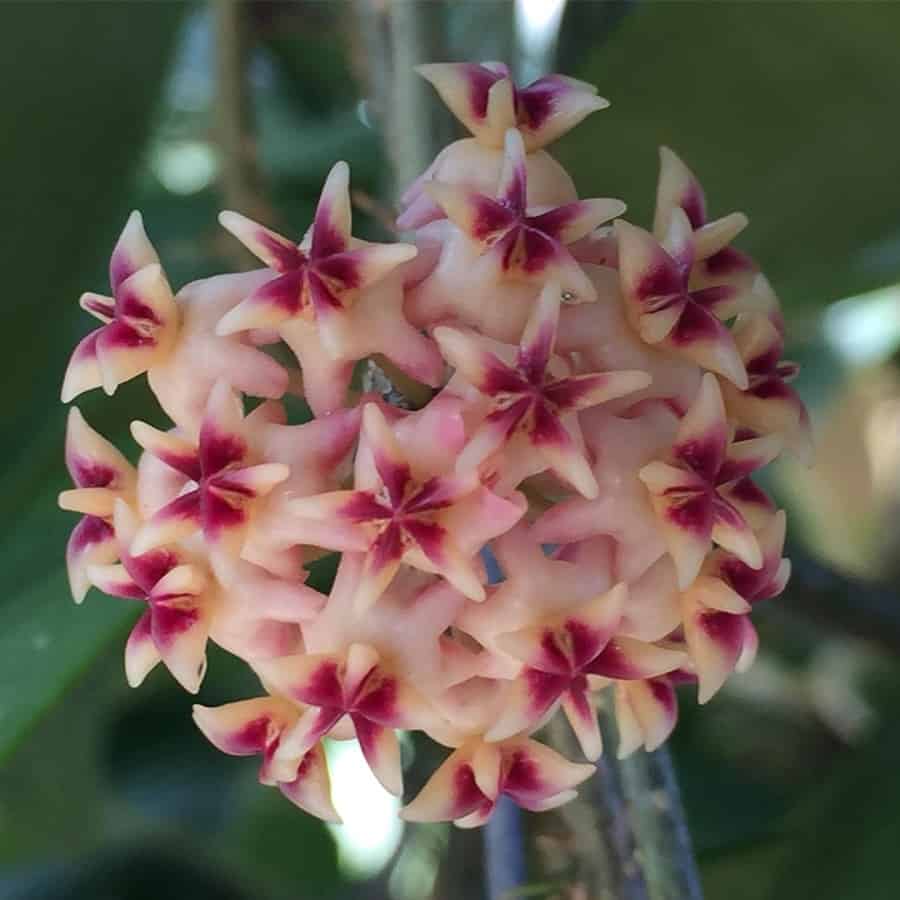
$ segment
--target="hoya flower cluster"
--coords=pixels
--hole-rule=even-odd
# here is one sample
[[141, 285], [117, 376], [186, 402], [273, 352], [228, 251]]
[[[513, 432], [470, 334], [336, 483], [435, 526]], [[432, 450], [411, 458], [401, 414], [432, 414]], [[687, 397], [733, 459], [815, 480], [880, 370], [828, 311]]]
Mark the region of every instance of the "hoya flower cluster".
[[[602, 751], [595, 706], [607, 697], [617, 714], [620, 755], [660, 745], [675, 726], [677, 683], [697, 682], [701, 703], [752, 662], [758, 644], [750, 609], [783, 590], [790, 564], [782, 556], [786, 519], [751, 477], [786, 448], [805, 458], [811, 453], [807, 415], [790, 382], [796, 367], [782, 360], [782, 323], [776, 297], [754, 262], [729, 245], [748, 222], [739, 212], [710, 221], [699, 182], [673, 152], [664, 149], [652, 232], [627, 222], [620, 199], [578, 199], [572, 180], [544, 147], [606, 102], [586, 83], [553, 75], [519, 89], [502, 65], [432, 64], [419, 70], [472, 135], [447, 147], [405, 194], [398, 223], [409, 243], [371, 243], [352, 236], [347, 164], [340, 162], [327, 175], [312, 225], [299, 243], [235, 212], [222, 212], [220, 223], [261, 261], [257, 272], [214, 276], [173, 291], [137, 212], [131, 215], [111, 257], [111, 296], [85, 293], [80, 304], [101, 323], [76, 348], [62, 386], [64, 401], [144, 374], [173, 427], [163, 431], [137, 421], [130, 428], [142, 452], [136, 468], [71, 409], [65, 458], [76, 487], [60, 495], [61, 506], [81, 514], [68, 546], [69, 575], [76, 603], [91, 587], [144, 604], [124, 651], [127, 679], [136, 687], [160, 661], [188, 692], [199, 690], [209, 640], [241, 658], [259, 676], [260, 694], [216, 708], [195, 706], [196, 725], [224, 753], [262, 756], [260, 778], [315, 815], [334, 820], [323, 739], [358, 741], [367, 762], [388, 792], [403, 793], [397, 729], [420, 731], [449, 749], [446, 760], [402, 812], [404, 818], [482, 825], [502, 793], [532, 811], [570, 800]], [[373, 357], [430, 389], [429, 402], [411, 412], [353, 388], [353, 372]], [[584, 757], [571, 761], [533, 737], [550, 716], [567, 716]], [[327, 596], [305, 585], [305, 564], [330, 551], [342, 554], [335, 582]], [[306, 424], [287, 424], [281, 398], [301, 392], [315, 416]], [[284, 342], [297, 360], [296, 369], [281, 365], [265, 348]]]

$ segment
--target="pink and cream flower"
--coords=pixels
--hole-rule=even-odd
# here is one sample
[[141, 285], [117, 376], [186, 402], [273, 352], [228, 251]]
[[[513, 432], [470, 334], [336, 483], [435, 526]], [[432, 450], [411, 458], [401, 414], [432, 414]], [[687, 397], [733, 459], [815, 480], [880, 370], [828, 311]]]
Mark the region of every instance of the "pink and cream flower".
[[76, 604], [82, 602], [90, 586], [87, 570], [89, 566], [116, 562], [119, 551], [112, 522], [116, 501], [121, 499], [128, 503], [134, 503], [136, 476], [133, 467], [113, 445], [89, 426], [78, 409], [74, 407], [69, 412], [66, 434], [65, 463], [75, 487], [59, 494], [58, 500], [60, 508], [82, 514], [67, 543], [66, 560], [70, 588]]
[[86, 390], [102, 386], [106, 394], [113, 394], [118, 385], [146, 371], [169, 352], [176, 338], [180, 321], [176, 304], [158, 256], [144, 230], [141, 214], [132, 212], [113, 251], [109, 269], [113, 297], [87, 292], [81, 296], [80, 305], [103, 324], [78, 343], [67, 368], [62, 389], [62, 400], [67, 403]]
[[273, 761], [285, 734], [291, 731], [303, 711], [302, 707], [282, 697], [269, 695], [214, 707], [195, 705], [193, 709], [194, 721], [211, 743], [224, 753], [236, 756], [262, 756], [258, 780], [263, 784], [277, 786], [283, 795], [303, 810], [328, 822], [339, 823], [340, 819], [331, 801], [329, 775], [323, 747], [318, 742], [304, 751], [288, 764], [283, 758], [280, 762], [278, 775], [273, 770]]
[[175, 498], [154, 512], [135, 537], [135, 550], [141, 552], [185, 538], [199, 531], [210, 545], [232, 555], [240, 554], [255, 503], [289, 477], [289, 467], [281, 463], [254, 463], [250, 458], [250, 445], [245, 432], [241, 403], [227, 383], [220, 380], [211, 393], [196, 444], [174, 432], [165, 432], [141, 422], [132, 423], [132, 434], [145, 450], [181, 476], [182, 488]]
[[648, 491], [670, 554], [675, 562], [680, 587], [687, 588], [697, 575], [713, 543], [731, 552], [752, 569], [762, 566], [761, 552], [752, 528], [740, 508], [740, 493], [744, 479], [776, 457], [782, 446], [777, 436], [731, 441], [719, 386], [714, 376], [706, 374], [693, 404], [682, 419], [667, 461], [653, 461], [641, 469], [640, 476]]
[[327, 537], [329, 549], [366, 554], [357, 596], [359, 610], [372, 606], [403, 564], [442, 576], [467, 597], [477, 601], [484, 599], [481, 571], [474, 556], [488, 540], [512, 526], [525, 511], [519, 503], [499, 497], [482, 484], [476, 472], [439, 474], [420, 464], [403, 450], [380, 408], [371, 402], [363, 410], [363, 448], [357, 455], [355, 489], [297, 499], [292, 505], [298, 539], [304, 539], [306, 521], [339, 524], [345, 533]]
[[650, 377], [639, 371], [598, 372], [580, 375], [563, 375], [553, 358], [560, 310], [560, 292], [557, 284], [551, 281], [537, 300], [511, 365], [498, 357], [478, 335], [448, 327], [435, 328], [435, 337], [445, 357], [472, 387], [488, 401], [485, 417], [460, 457], [458, 468], [463, 471], [479, 466], [484, 460], [515, 442], [528, 455], [524, 465], [511, 465], [518, 479], [551, 468], [584, 496], [591, 498], [597, 496], [597, 485], [586, 456], [577, 416], [577, 412], [645, 388]]
[[125, 657], [126, 676], [130, 687], [138, 686], [161, 660], [179, 683], [191, 693], [196, 693], [206, 671], [206, 647], [212, 619], [218, 602], [214, 581], [204, 566], [180, 548], [160, 547], [141, 552], [133, 550], [139, 524], [136, 516], [122, 500], [116, 500], [114, 524], [120, 559], [118, 564], [89, 566], [87, 573], [91, 583], [108, 595], [145, 602], [147, 608], [133, 628], [126, 644]]
[[[553, 716], [566, 715], [587, 760], [603, 753], [598, 704], [608, 702], [616, 717], [619, 756], [660, 746], [676, 724], [678, 683], [697, 683], [701, 704], [754, 661], [759, 639], [750, 619], [754, 606], [781, 593], [791, 571], [784, 552], [785, 516], [752, 477], [784, 448], [810, 458], [810, 420], [791, 382], [797, 366], [782, 360], [784, 325], [775, 293], [754, 262], [730, 245], [748, 221], [738, 212], [710, 222], [700, 182], [674, 153], [663, 148], [653, 232], [622, 221], [619, 199], [580, 199], [568, 173], [542, 148], [605, 103], [588, 84], [553, 74], [519, 88], [501, 63], [421, 66], [421, 72], [472, 135], [446, 147], [403, 195], [398, 227], [410, 230], [408, 243], [370, 243], [352, 236], [348, 166], [338, 162], [327, 176], [310, 228], [299, 243], [232, 211], [219, 221], [263, 263], [258, 271], [212, 276], [172, 292], [137, 212], [130, 217], [111, 257], [112, 297], [86, 293], [81, 304], [102, 323], [76, 347], [63, 384], [63, 400], [143, 374], [172, 426], [131, 425], [142, 451], [136, 468], [71, 410], [65, 459], [75, 487], [59, 495], [60, 506], [82, 514], [66, 549], [72, 595], [80, 603], [90, 586], [145, 604], [125, 648], [126, 680], [137, 686], [161, 660], [187, 692], [199, 690], [210, 640], [241, 660], [261, 681], [265, 695], [193, 711], [198, 728], [225, 754], [261, 757], [259, 779], [311, 814], [336, 822], [322, 741], [356, 739], [376, 779], [395, 796], [404, 791], [398, 731], [419, 731], [450, 752], [401, 815], [407, 820], [484, 825], [502, 795], [532, 812], [569, 802], [595, 766], [568, 760], [534, 736]], [[383, 396], [350, 390], [356, 364], [385, 366]], [[328, 553], [341, 553], [331, 588], [319, 590], [305, 565]], [[315, 418], [293, 425], [285, 393], [303, 397]], [[282, 341], [299, 363], [275, 361]], [[265, 400], [245, 414], [247, 396]]]
[[300, 245], [234, 212], [222, 212], [219, 221], [268, 267], [269, 276], [219, 321], [216, 334], [225, 335], [252, 329], [275, 330], [294, 352], [302, 368], [307, 399], [315, 412], [320, 415], [343, 406], [354, 361], [380, 352], [415, 379], [437, 386], [442, 370], [440, 355], [428, 339], [412, 328], [403, 315], [402, 281], [394, 271], [417, 255], [413, 245], [369, 243], [352, 238], [348, 164], [342, 162], [334, 166], [325, 182], [312, 226]]

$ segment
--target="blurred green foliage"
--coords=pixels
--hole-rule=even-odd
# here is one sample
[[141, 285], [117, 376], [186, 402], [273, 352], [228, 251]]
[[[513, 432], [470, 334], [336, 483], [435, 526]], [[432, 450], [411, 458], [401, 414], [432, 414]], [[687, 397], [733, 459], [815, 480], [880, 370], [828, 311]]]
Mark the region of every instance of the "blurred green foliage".
[[[190, 701], [159, 671], [138, 695], [123, 686], [120, 641], [135, 613], [126, 605], [93, 594], [79, 610], [68, 599], [62, 549], [72, 518], [55, 510], [55, 495], [66, 483], [61, 458], [64, 416], [56, 397], [69, 350], [90, 325], [75, 303], [81, 289], [104, 289], [108, 253], [130, 208], [140, 206], [176, 286], [228, 266], [229, 245], [216, 231], [215, 212], [222, 202], [215, 182], [176, 196], [159, 175], [167, 154], [191, 141], [214, 150], [209, 33], [201, 6], [176, 3], [7, 3], [0, 8], [0, 103], [9, 123], [0, 140], [6, 224], [0, 255], [7, 280], [3, 367], [4, 403], [0, 570], [6, 587], [0, 605], [0, 895], [11, 900], [140, 900], [144, 897], [253, 898], [352, 896], [357, 889], [342, 885], [333, 839], [325, 829], [255, 783], [253, 762], [224, 758], [198, 737], [189, 719]], [[761, 260], [782, 295], [790, 318], [806, 326], [799, 348], [816, 371], [800, 385], [819, 402], [841, 375], [814, 328], [826, 303], [900, 278], [900, 156], [896, 151], [900, 7], [894, 4], [607, 3], [571, 2], [560, 48], [562, 69], [596, 83], [615, 104], [566, 138], [558, 150], [585, 195], [612, 194], [628, 200], [634, 220], [647, 223], [653, 201], [658, 143], [670, 143], [695, 169], [707, 187], [713, 214], [743, 208], [753, 221], [741, 244]], [[687, 698], [673, 747], [710, 900], [886, 900], [900, 895], [893, 850], [900, 840], [896, 664], [775, 609], [760, 611], [767, 665], [779, 676], [777, 696], [732, 693], [699, 712]], [[298, 234], [306, 227], [323, 176], [334, 158], [349, 159], [356, 187], [374, 195], [386, 162], [377, 135], [357, 114], [360, 90], [344, 50], [352, 23], [348, 4], [252, 3], [257, 48], [250, 70], [259, 159], [274, 223]], [[868, 711], [869, 725], [850, 734], [838, 733], [815, 701], [817, 661], [829, 641], [863, 661], [854, 700]], [[93, 425], [126, 448], [129, 419], [161, 420], [142, 386], [134, 382], [111, 399], [90, 394], [78, 402]], [[214, 703], [249, 695], [255, 688], [225, 653], [215, 653], [200, 702]], [[191, 76], [187, 101], [171, 78], [174, 70]], [[316, 574], [326, 583], [331, 559]]]

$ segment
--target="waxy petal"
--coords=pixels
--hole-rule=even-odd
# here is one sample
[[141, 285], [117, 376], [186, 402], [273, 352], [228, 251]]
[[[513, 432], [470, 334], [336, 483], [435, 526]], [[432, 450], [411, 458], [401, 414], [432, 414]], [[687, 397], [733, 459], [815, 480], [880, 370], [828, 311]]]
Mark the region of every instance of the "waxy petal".
[[684, 652], [621, 636], [611, 640], [595, 658], [585, 667], [585, 671], [589, 674], [617, 680], [631, 680], [653, 678], [670, 672], [680, 667], [686, 661]]
[[331, 798], [330, 780], [324, 751], [321, 744], [317, 744], [304, 755], [296, 772], [296, 776], [292, 781], [280, 782], [278, 788], [284, 796], [301, 809], [327, 822], [341, 824], [341, 819], [333, 805]]
[[670, 148], [661, 145], [659, 149], [660, 161], [660, 172], [658, 181], [653, 234], [662, 237], [666, 233], [674, 209], [679, 208], [684, 211], [693, 230], [701, 228], [707, 220], [705, 195], [702, 187], [692, 172]]
[[108, 595], [124, 598], [144, 600], [147, 594], [142, 587], [137, 584], [124, 566], [120, 564], [113, 564], [99, 565], [95, 564], [87, 567], [87, 576], [91, 584]]
[[698, 701], [702, 704], [707, 702], [719, 689], [735, 668], [743, 650], [745, 634], [745, 616], [704, 607], [689, 590], [682, 597], [684, 632], [691, 658], [697, 673], [699, 685]]
[[117, 318], [101, 329], [96, 341], [96, 356], [104, 391], [111, 396], [120, 384], [146, 371], [169, 350], [178, 324], [178, 313], [172, 293], [162, 268], [158, 265], [149, 265], [134, 273], [119, 287], [116, 306]]
[[709, 483], [717, 477], [724, 462], [728, 440], [728, 431], [723, 401], [717, 380], [712, 374], [706, 374], [703, 378], [694, 401], [680, 423], [673, 448], [673, 456]]
[[124, 455], [96, 431], [89, 426], [78, 409], [73, 407], [68, 412], [65, 451], [66, 466], [75, 485], [82, 488], [108, 488], [112, 490], [125, 491], [133, 489], [135, 477], [133, 468]]
[[582, 200], [567, 204], [537, 215], [530, 218], [531, 224], [535, 227], [560, 241], [563, 244], [570, 244], [590, 234], [603, 224], [619, 217], [625, 213], [627, 206], [621, 200], [609, 198], [596, 198]]
[[126, 643], [125, 652], [125, 670], [127, 682], [131, 688], [140, 686], [148, 674], [160, 662], [161, 657], [152, 636], [152, 612], [148, 609], [140, 618], [132, 630]]
[[66, 548], [66, 562], [68, 579], [74, 603], [81, 604], [92, 583], [87, 572], [91, 566], [111, 563], [118, 558], [119, 549], [113, 528], [103, 519], [91, 516], [84, 516], [77, 524], [70, 535]]
[[489, 396], [495, 393], [506, 391], [519, 391], [525, 388], [526, 384], [513, 368], [502, 361], [493, 353], [482, 346], [475, 335], [455, 328], [440, 326], [434, 330], [434, 337], [447, 361], [462, 374], [469, 383], [482, 393]]
[[579, 411], [644, 389], [653, 381], [648, 373], [640, 371], [613, 371], [607, 372], [572, 376], [552, 383], [545, 388], [545, 396], [561, 411]]
[[230, 703], [215, 708], [195, 704], [192, 709], [194, 721], [200, 730], [214, 746], [226, 754], [238, 756], [256, 755], [264, 752], [275, 736], [295, 721], [298, 714], [297, 709], [283, 700], [268, 696]]
[[131, 433], [137, 443], [145, 450], [192, 481], [199, 481], [202, 475], [198, 452], [194, 444], [174, 433], [162, 431], [139, 421], [133, 421], [131, 425]]
[[396, 506], [402, 501], [411, 477], [411, 470], [400, 449], [393, 431], [388, 425], [380, 408], [375, 404], [370, 403], [364, 407], [362, 431], [368, 447], [371, 452], [375, 467], [386, 490], [391, 503]]
[[102, 377], [97, 352], [97, 341], [102, 331], [102, 327], [91, 332], [78, 343], [73, 352], [66, 370], [61, 391], [61, 399], [62, 403], [68, 403], [84, 392], [100, 386], [102, 382]]
[[679, 587], [684, 588], [690, 584], [699, 572], [703, 561], [710, 548], [713, 526], [713, 509], [706, 488], [697, 476], [661, 462], [652, 462], [640, 470], [639, 476], [650, 492], [650, 498], [668, 548], [676, 567]]
[[544, 287], [535, 304], [527, 322], [520, 343], [515, 366], [531, 384], [541, 384], [553, 353], [559, 320], [560, 298], [560, 290], [557, 284], [550, 282]]
[[397, 796], [403, 796], [403, 783], [399, 742], [393, 730], [362, 717], [354, 716], [353, 719], [356, 733], [364, 758], [377, 779], [388, 792]]
[[598, 495], [598, 485], [583, 450], [577, 445], [559, 419], [543, 405], [539, 405], [535, 408], [531, 440], [535, 447], [550, 467], [586, 499], [595, 499]]
[[203, 514], [200, 491], [193, 490], [175, 499], [158, 511], [146, 522], [140, 528], [133, 542], [132, 551], [135, 555], [140, 555], [165, 544], [175, 543], [202, 528]]
[[[656, 313], [663, 309], [658, 302], [660, 298], [677, 298], [683, 294], [685, 286], [684, 278], [674, 261], [648, 232], [623, 220], [615, 222], [615, 231], [619, 248], [619, 273], [622, 290], [626, 303], [626, 311], [633, 325], [638, 326], [643, 315], [651, 312]], [[656, 337], [660, 341], [669, 331], [664, 331]], [[673, 326], [676, 319], [673, 315], [669, 329]]]
[[649, 752], [658, 748], [670, 735], [677, 719], [677, 700], [673, 686], [665, 677], [646, 681], [624, 682], [615, 687], [615, 706], [619, 735], [618, 758], [625, 758], [642, 746]]
[[488, 248], [517, 223], [515, 215], [499, 201], [464, 186], [453, 185], [437, 181], [425, 182], [424, 188], [426, 192], [454, 225], [473, 240]]
[[299, 314], [302, 309], [302, 297], [307, 275], [303, 269], [294, 269], [271, 279], [255, 289], [243, 300], [224, 315], [216, 325], [215, 332], [219, 337], [253, 329], [276, 329]]
[[224, 211], [219, 214], [219, 223], [240, 241], [244, 246], [267, 266], [277, 272], [284, 272], [299, 268], [305, 260], [297, 245], [288, 239], [238, 213], [230, 211]]
[[505, 66], [498, 64], [445, 63], [420, 65], [415, 70], [433, 85], [441, 98], [453, 114], [476, 138], [490, 146], [501, 147], [506, 130], [515, 125], [514, 89]]
[[345, 162], [341, 161], [334, 164], [327, 177], [321, 192], [313, 223], [310, 254], [312, 259], [316, 260], [340, 253], [348, 249], [351, 233], [351, 212], [349, 192], [349, 165]]
[[712, 540], [717, 544], [732, 553], [753, 569], [759, 569], [762, 564], [762, 556], [756, 537], [747, 521], [737, 508], [717, 494], [713, 499], [712, 508], [713, 513]]
[[279, 463], [264, 463], [225, 472], [215, 477], [211, 483], [217, 493], [225, 493], [235, 495], [245, 501], [264, 496], [268, 494], [278, 485], [287, 480], [290, 474], [289, 466]]
[[132, 211], [111, 254], [109, 272], [111, 287], [115, 293], [120, 285], [138, 270], [150, 265], [159, 264], [159, 258], [145, 231], [141, 214], [137, 211]]
[[597, 89], [589, 83], [562, 75], [553, 74], [542, 77], [518, 92], [518, 127], [522, 133], [529, 152], [550, 143], [573, 128], [591, 113], [609, 107], [609, 101], [597, 95]]
[[572, 689], [564, 695], [562, 701], [562, 708], [573, 730], [586, 759], [596, 764], [602, 754], [603, 746], [603, 741], [599, 726], [597, 706], [594, 696], [586, 690]]
[[429, 822], [457, 820], [470, 815], [476, 810], [491, 814], [495, 797], [488, 797], [481, 789], [476, 782], [470, 754], [466, 748], [453, 752], [430, 778], [416, 797], [400, 811], [400, 817], [406, 821], [415, 822]]
[[595, 773], [595, 766], [570, 762], [554, 750], [533, 740], [525, 739], [506, 742], [503, 748], [504, 766], [503, 792], [511, 797], [519, 805], [526, 809], [536, 811], [549, 809], [573, 797], [572, 789]]
[[483, 584], [473, 560], [468, 559], [445, 528], [438, 525], [424, 522], [410, 522], [404, 527], [416, 544], [407, 547], [404, 556], [406, 562], [425, 571], [433, 571], [440, 574], [462, 594], [475, 602], [483, 602], [485, 595]]

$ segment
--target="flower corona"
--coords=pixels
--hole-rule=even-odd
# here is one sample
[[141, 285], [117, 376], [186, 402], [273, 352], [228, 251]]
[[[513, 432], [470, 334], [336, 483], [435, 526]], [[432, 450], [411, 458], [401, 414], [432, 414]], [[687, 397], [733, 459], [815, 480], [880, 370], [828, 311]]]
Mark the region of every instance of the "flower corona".
[[[144, 604], [125, 651], [128, 683], [136, 687], [160, 661], [189, 693], [200, 690], [209, 641], [242, 659], [260, 680], [259, 693], [219, 707], [194, 706], [198, 729], [225, 754], [261, 756], [260, 779], [315, 816], [334, 821], [324, 740], [355, 740], [384, 789], [404, 795], [398, 730], [419, 731], [447, 749], [445, 760], [400, 813], [406, 820], [482, 825], [503, 793], [527, 810], [547, 810], [572, 798], [604, 750], [596, 708], [605, 703], [617, 719], [619, 755], [660, 746], [677, 722], [676, 685], [694, 683], [703, 703], [753, 661], [758, 642], [750, 610], [783, 591], [791, 566], [782, 556], [786, 519], [752, 477], [784, 450], [810, 460], [810, 420], [791, 382], [797, 366], [782, 359], [783, 323], [775, 294], [754, 261], [730, 245], [748, 221], [738, 212], [710, 221], [698, 179], [673, 152], [664, 147], [652, 230], [628, 222], [620, 199], [578, 199], [570, 177], [544, 148], [606, 103], [589, 84], [554, 74], [520, 88], [502, 64], [431, 64], [419, 70], [472, 136], [449, 145], [403, 195], [398, 223], [407, 243], [371, 243], [352, 236], [348, 166], [339, 161], [327, 176], [311, 227], [299, 244], [235, 212], [222, 212], [220, 223], [262, 262], [258, 272], [218, 275], [173, 291], [137, 212], [130, 216], [109, 262], [112, 297], [86, 292], [80, 305], [102, 323], [77, 345], [65, 376], [62, 401], [143, 375], [172, 424], [165, 430], [134, 421], [130, 429], [142, 452], [136, 467], [71, 408], [65, 459], [75, 487], [60, 494], [61, 507], [81, 514], [66, 551], [72, 595], [80, 604], [90, 587]], [[374, 358], [424, 399], [411, 410], [355, 388], [354, 373]], [[541, 741], [541, 728], [556, 714], [568, 718], [584, 757], [570, 760]], [[311, 561], [340, 553], [336, 577], [327, 595], [306, 584]], [[283, 399], [302, 394], [314, 418], [289, 423]]]

